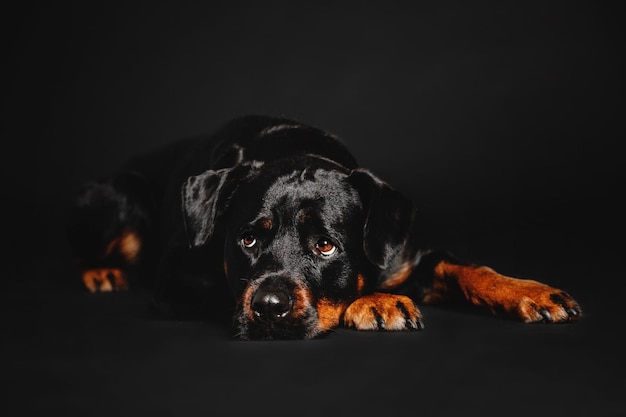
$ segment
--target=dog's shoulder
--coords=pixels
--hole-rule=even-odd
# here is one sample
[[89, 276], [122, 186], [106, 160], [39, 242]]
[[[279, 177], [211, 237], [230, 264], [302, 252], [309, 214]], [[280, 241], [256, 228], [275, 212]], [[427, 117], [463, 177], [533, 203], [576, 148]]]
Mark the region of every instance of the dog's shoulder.
[[[241, 162], [259, 161], [264, 162], [287, 158], [295, 158], [302, 155], [310, 154], [331, 160], [349, 169], [353, 169], [358, 166], [357, 162], [342, 140], [335, 135], [321, 129], [284, 117], [271, 117], [260, 115], [248, 115], [233, 119], [224, 125], [204, 143], [199, 144], [199, 148], [194, 151], [195, 160], [203, 164], [205, 169], [218, 169], [231, 167]], [[195, 161], [190, 161], [191, 165], [196, 165]]]
[[255, 161], [262, 162], [269, 162], [288, 159], [295, 160], [307, 155], [312, 155], [329, 160], [350, 170], [358, 167], [357, 161], [340, 138], [324, 130], [284, 117], [272, 117], [260, 115], [248, 115], [232, 119], [210, 134], [201, 134], [178, 140], [152, 151], [132, 158], [125, 168], [130, 171], [138, 172], [150, 180], [158, 187], [165, 189], [177, 189], [186, 178], [211, 170], [215, 171]]

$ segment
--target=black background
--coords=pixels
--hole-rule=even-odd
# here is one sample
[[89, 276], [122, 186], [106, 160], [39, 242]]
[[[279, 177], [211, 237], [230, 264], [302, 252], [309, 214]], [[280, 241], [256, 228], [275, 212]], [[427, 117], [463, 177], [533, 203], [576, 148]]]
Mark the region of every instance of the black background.
[[[379, 2], [179, 2], [32, 3], [3, 7], [2, 176], [5, 273], [2, 308], [4, 330], [2, 379], [9, 383], [6, 405], [13, 413], [58, 410], [70, 415], [130, 414], [197, 415], [218, 409], [226, 416], [252, 412], [311, 415], [342, 410], [370, 415], [407, 410], [425, 415], [475, 414], [492, 415], [618, 415], [626, 411], [624, 369], [619, 337], [621, 318], [623, 178], [621, 142], [624, 136], [623, 14], [618, 2]], [[340, 330], [327, 339], [308, 342], [244, 343], [230, 340], [228, 329], [218, 324], [160, 321], [145, 316], [143, 295], [92, 296], [69, 283], [68, 252], [62, 232], [65, 209], [80, 182], [106, 174], [130, 156], [193, 134], [209, 132], [231, 117], [248, 113], [283, 115], [330, 130], [344, 139], [361, 163], [413, 198], [422, 209], [436, 244], [447, 246], [461, 256], [511, 275], [535, 278], [566, 289], [581, 302], [586, 316], [574, 325], [529, 325], [424, 307], [426, 330], [412, 334], [371, 334]]]

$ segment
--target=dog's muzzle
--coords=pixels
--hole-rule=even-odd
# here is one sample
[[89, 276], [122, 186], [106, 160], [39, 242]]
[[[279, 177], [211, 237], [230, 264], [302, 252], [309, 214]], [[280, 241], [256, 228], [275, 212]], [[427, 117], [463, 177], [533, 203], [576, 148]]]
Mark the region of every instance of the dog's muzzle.
[[235, 316], [239, 337], [243, 339], [302, 339], [311, 337], [318, 332], [317, 327], [317, 315], [310, 290], [303, 279], [281, 274], [274, 274], [251, 281], [244, 291]]

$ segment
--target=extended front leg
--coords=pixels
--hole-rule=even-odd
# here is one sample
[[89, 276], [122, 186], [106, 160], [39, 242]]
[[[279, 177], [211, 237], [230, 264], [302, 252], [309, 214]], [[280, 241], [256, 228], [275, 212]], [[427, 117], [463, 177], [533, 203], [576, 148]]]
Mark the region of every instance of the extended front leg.
[[521, 279], [504, 276], [485, 266], [465, 265], [457, 264], [451, 261], [442, 260], [434, 266], [432, 287], [425, 295], [423, 303], [435, 303], [445, 301], [453, 301], [460, 298], [476, 306], [486, 308], [494, 314], [504, 314], [510, 317], [517, 318], [525, 322], [568, 322], [581, 316], [582, 310], [576, 301], [564, 291], [533, 280]]

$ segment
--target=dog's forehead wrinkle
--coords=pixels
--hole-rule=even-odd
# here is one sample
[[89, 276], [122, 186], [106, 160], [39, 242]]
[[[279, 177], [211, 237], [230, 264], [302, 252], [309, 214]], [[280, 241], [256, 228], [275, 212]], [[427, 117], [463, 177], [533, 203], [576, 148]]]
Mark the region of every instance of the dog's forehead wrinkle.
[[284, 227], [279, 234], [277, 234], [268, 246], [266, 252], [272, 256], [278, 256], [282, 258], [293, 256], [299, 259], [305, 255], [302, 247], [299, 243], [299, 236], [292, 228]]
[[278, 177], [268, 189], [263, 197], [264, 205], [264, 211], [272, 211], [273, 206], [283, 206], [288, 205], [296, 210], [298, 201], [315, 201], [321, 205], [320, 209], [329, 210], [335, 209], [342, 211], [352, 204], [360, 204], [358, 193], [347, 183], [345, 174], [334, 171], [330, 171], [323, 169], [315, 169], [310, 167]]

